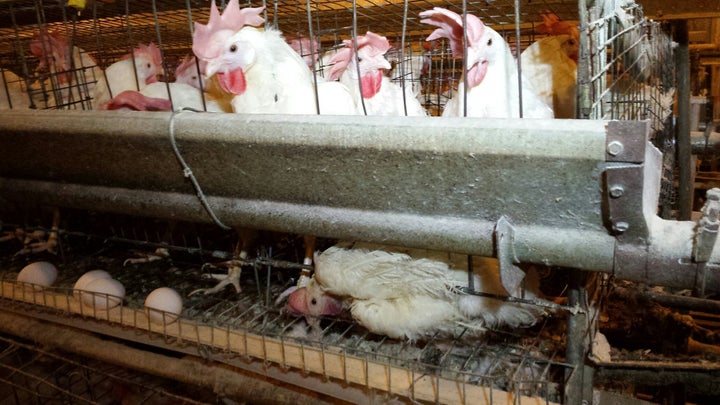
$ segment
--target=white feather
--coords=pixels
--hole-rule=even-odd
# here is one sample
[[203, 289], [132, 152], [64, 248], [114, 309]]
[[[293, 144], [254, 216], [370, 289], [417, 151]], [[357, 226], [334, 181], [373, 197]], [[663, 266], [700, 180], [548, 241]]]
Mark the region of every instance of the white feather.
[[231, 102], [234, 112], [239, 113], [315, 114], [316, 110], [313, 102], [314, 92], [311, 73], [302, 59], [285, 41], [278, 30], [269, 29], [262, 31], [247, 25], [231, 37], [227, 43], [244, 42], [251, 45], [253, 50], [253, 59], [249, 66], [244, 70], [248, 87], [245, 92], [234, 97]]
[[156, 74], [157, 68], [149, 56], [142, 55], [136, 55], [133, 62], [133, 58], [124, 59], [116, 62], [106, 68], [104, 75], [101, 75], [94, 89], [93, 104], [93, 109], [101, 109], [110, 99], [127, 90], [142, 90], [147, 84], [147, 80]]
[[[474, 52], [487, 53], [482, 57], [489, 60], [486, 74], [482, 82], [467, 92], [467, 116], [474, 117], [499, 118], [520, 118], [520, 93], [518, 85], [518, 72], [515, 60], [509, 47], [500, 34], [486, 26], [482, 43], [488, 42], [485, 37], [492, 40], [492, 46], [480, 51], [469, 49], [468, 53]], [[524, 76], [521, 82], [522, 88], [522, 98], [523, 118], [553, 118], [553, 113], [551, 109], [537, 94], [529, 81]], [[465, 87], [462, 79], [457, 91], [452, 99], [446, 104], [442, 115], [446, 117], [457, 117], [464, 116], [464, 99]]]
[[[358, 243], [349, 249], [347, 244], [331, 247], [315, 258], [316, 268], [314, 276], [307, 288], [307, 302], [322, 302], [321, 296], [328, 295], [344, 298], [352, 316], [370, 331], [396, 338], [406, 337], [412, 340], [435, 332], [454, 334], [466, 327], [481, 333], [486, 326], [501, 327], [519, 327], [532, 326], [543, 312], [541, 308], [526, 304], [511, 303], [493, 298], [466, 294], [457, 289], [468, 285], [467, 256], [442, 252]], [[490, 258], [474, 258], [473, 286], [478, 291], [503, 296], [507, 295], [500, 282], [497, 260]], [[528, 274], [524, 294], [527, 299], [536, 298], [537, 279]], [[514, 292], [515, 297], [521, 292]]]
[[567, 42], [577, 42], [568, 35], [558, 35], [543, 38], [535, 42], [521, 54], [522, 75], [528, 80], [537, 94], [548, 106], [552, 107], [555, 118], [575, 118], [577, 69], [577, 65], [568, 55]]
[[143, 88], [140, 93], [148, 97], [156, 98], [160, 98], [172, 101], [173, 108], [176, 112], [185, 108], [191, 108], [197, 110], [204, 111], [206, 106], [208, 112], [230, 112], [224, 111], [218, 103], [206, 97], [204, 107], [203, 102], [203, 93], [198, 89], [188, 84], [182, 83], [174, 83], [156, 82], [148, 85]]

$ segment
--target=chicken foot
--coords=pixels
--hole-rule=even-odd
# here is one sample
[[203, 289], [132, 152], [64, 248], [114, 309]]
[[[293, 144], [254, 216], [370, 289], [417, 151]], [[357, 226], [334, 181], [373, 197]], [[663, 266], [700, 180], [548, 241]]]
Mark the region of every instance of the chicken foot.
[[152, 253], [140, 253], [136, 254], [140, 257], [128, 258], [123, 263], [123, 268], [129, 264], [135, 264], [148, 263], [164, 259], [169, 257], [169, 250], [166, 248], [158, 248]]
[[207, 288], [197, 289], [191, 292], [188, 296], [200, 293], [206, 295], [213, 294], [222, 290], [228, 285], [233, 285], [238, 294], [242, 292], [239, 282], [242, 271], [242, 264], [247, 261], [248, 251], [257, 237], [257, 231], [247, 228], [238, 227], [236, 230], [240, 237], [235, 250], [238, 258], [219, 264], [228, 268], [227, 274], [206, 274], [203, 276], [221, 281], [217, 285], [211, 288]]
[[242, 263], [243, 257], [239, 260], [233, 260], [223, 263], [223, 264], [228, 266], [228, 270], [227, 274], [204, 274], [203, 277], [210, 278], [221, 281], [214, 286], [215, 287], [197, 289], [189, 293], [188, 296], [191, 296], [195, 294], [201, 293], [205, 295], [217, 293], [222, 290], [228, 285], [233, 285], [238, 294], [242, 292], [239, 282], [242, 271]]
[[[28, 233], [24, 233], [23, 249], [20, 250], [14, 254], [16, 255], [32, 254], [46, 251], [55, 254], [58, 243], [58, 239], [60, 220], [59, 208], [55, 207], [53, 211], [53, 223], [50, 232], [46, 232], [41, 230]], [[21, 231], [15, 230], [16, 236]]]

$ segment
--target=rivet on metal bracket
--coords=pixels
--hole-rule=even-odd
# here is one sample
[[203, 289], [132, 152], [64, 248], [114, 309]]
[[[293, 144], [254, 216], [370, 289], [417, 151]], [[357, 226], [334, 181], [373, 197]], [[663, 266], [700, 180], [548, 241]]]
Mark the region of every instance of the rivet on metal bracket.
[[617, 198], [621, 197], [624, 193], [624, 187], [621, 185], [614, 185], [610, 187], [609, 192], [610, 197], [615, 198]]
[[630, 227], [629, 223], [622, 221], [620, 221], [613, 224], [613, 230], [617, 232], [622, 233], [626, 232], [629, 228]]
[[607, 126], [606, 145], [606, 161], [611, 162], [638, 163], [643, 163], [649, 138], [649, 121], [609, 121]]

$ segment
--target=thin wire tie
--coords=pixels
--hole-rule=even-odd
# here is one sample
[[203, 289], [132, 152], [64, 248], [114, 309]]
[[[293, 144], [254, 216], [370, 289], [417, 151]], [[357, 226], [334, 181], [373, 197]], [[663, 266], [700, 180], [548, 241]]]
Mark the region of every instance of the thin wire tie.
[[174, 120], [176, 116], [180, 111], [173, 111], [170, 118], [169, 127], [169, 132], [170, 142], [176, 157], [183, 169], [183, 175], [190, 180], [196, 192], [196, 195], [200, 201], [201, 204], [216, 225], [225, 230], [233, 229], [221, 222], [210, 205], [198, 181], [194, 175], [191, 169], [182, 156], [177, 146], [174, 131]]

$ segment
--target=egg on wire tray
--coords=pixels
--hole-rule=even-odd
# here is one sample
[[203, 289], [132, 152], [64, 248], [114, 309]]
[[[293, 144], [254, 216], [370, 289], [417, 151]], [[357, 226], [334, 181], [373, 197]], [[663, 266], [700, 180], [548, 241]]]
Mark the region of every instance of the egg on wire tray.
[[45, 287], [49, 287], [57, 280], [58, 272], [56, 267], [52, 263], [44, 261], [30, 263], [26, 266], [18, 273], [17, 282], [30, 286], [36, 291], [40, 291]]
[[76, 282], [73, 288], [75, 296], [80, 298], [83, 304], [95, 309], [96, 310], [108, 310], [120, 305], [125, 296], [126, 291], [122, 283], [112, 278], [110, 274], [103, 270], [92, 270], [82, 275]]

